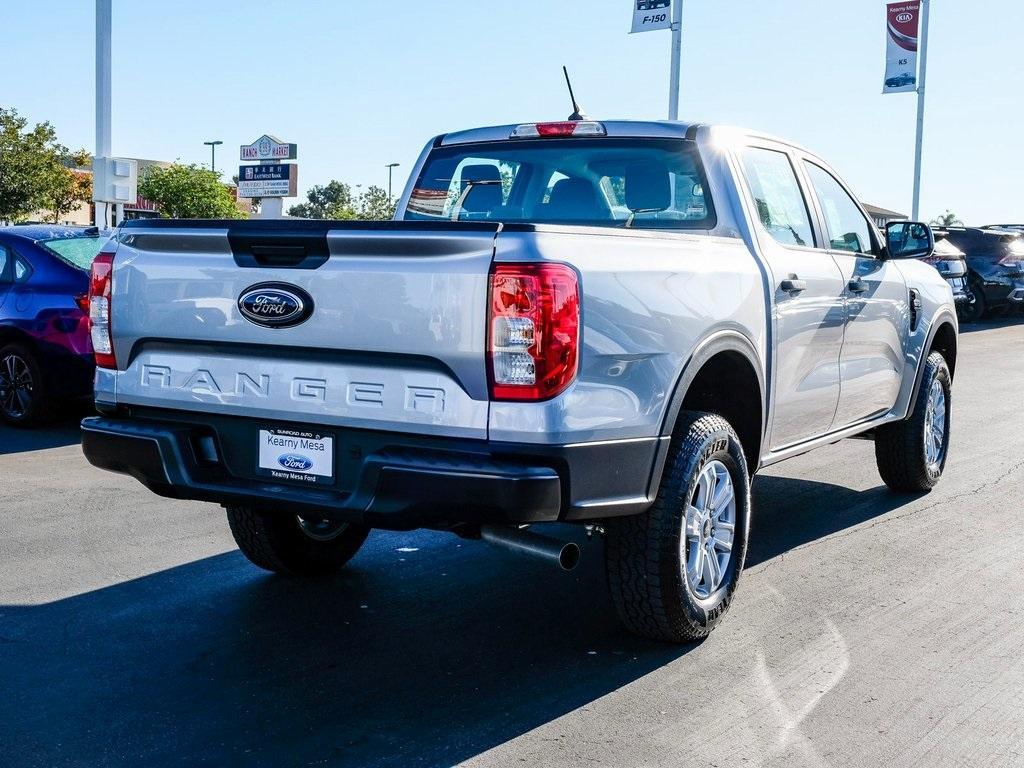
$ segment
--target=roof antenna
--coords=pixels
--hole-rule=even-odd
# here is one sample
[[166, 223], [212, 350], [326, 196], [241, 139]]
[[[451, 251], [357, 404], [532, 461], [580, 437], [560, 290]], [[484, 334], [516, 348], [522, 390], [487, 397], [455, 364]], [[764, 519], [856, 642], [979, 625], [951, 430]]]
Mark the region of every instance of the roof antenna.
[[573, 108], [573, 112], [568, 119], [570, 121], [581, 121], [589, 119], [582, 111], [581, 107], [576, 102], [567, 68], [563, 64], [563, 71], [568, 89]]

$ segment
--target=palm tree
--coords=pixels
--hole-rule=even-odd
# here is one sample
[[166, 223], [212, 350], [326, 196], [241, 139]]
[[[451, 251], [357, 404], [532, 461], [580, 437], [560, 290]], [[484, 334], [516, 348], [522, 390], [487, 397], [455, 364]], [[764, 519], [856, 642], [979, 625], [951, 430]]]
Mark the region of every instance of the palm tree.
[[936, 217], [931, 223], [934, 226], [941, 227], [962, 226], [963, 222], [953, 213], [948, 208], [944, 214]]

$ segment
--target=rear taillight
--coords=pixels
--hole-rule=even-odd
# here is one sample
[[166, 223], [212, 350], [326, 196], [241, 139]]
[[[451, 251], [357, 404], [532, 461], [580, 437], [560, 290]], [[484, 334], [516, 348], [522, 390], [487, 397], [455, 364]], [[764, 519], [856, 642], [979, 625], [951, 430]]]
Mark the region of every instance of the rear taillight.
[[562, 264], [500, 264], [495, 267], [491, 277], [488, 348], [492, 400], [537, 401], [549, 399], [564, 391], [576, 377], [580, 329], [580, 306], [577, 276], [573, 270]]
[[89, 315], [92, 345], [94, 352], [95, 362], [98, 367], [115, 369], [116, 365], [112, 342], [111, 324], [112, 268], [114, 257], [114, 252], [103, 250], [95, 258], [92, 265], [89, 293]]

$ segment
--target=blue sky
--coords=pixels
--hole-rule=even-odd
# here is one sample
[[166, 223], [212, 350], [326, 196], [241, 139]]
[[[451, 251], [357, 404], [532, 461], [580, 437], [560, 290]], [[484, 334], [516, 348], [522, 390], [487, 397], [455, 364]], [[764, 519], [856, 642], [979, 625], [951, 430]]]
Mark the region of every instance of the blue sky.
[[[116, 155], [208, 163], [207, 139], [222, 139], [217, 167], [228, 172], [238, 165], [238, 146], [268, 132], [299, 145], [300, 189], [335, 178], [355, 184], [386, 184], [385, 163], [400, 162], [395, 187], [400, 187], [425, 140], [438, 133], [477, 125], [564, 118], [569, 111], [559, 66], [569, 65], [579, 100], [595, 118], [664, 118], [667, 108], [668, 32], [629, 36], [630, 0], [391, 0], [291, 0], [287, 2], [224, 0], [114, 0], [113, 148]], [[681, 118], [747, 126], [791, 138], [813, 149], [838, 168], [865, 201], [910, 212], [916, 97], [912, 94], [881, 96], [885, 41], [883, 1], [735, 0], [686, 0]], [[1024, 220], [1024, 11], [1018, 0], [933, 1], [922, 214], [929, 218], [950, 207], [970, 224]], [[67, 146], [94, 148], [93, 0], [0, 0], [0, 103], [34, 120], [50, 120]]]

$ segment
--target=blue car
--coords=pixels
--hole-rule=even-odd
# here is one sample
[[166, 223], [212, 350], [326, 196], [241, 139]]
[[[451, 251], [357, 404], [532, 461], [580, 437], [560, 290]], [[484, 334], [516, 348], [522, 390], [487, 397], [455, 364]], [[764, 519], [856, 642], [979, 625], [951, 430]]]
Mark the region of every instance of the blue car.
[[0, 419], [14, 426], [28, 426], [46, 421], [56, 413], [61, 403], [89, 397], [92, 392], [94, 365], [88, 318], [88, 291], [91, 263], [105, 241], [96, 228], [37, 225], [0, 227]]

